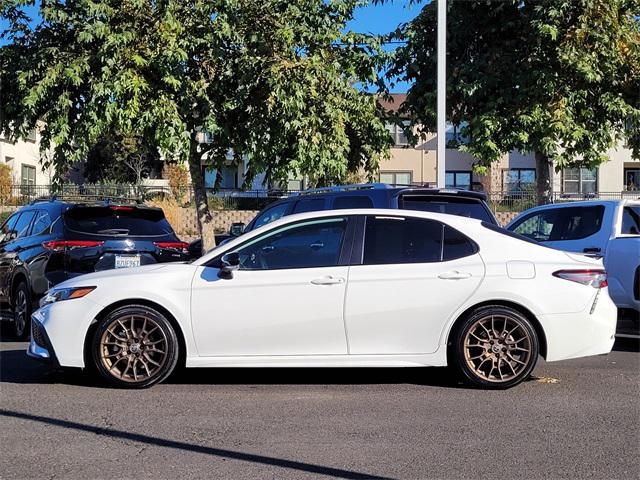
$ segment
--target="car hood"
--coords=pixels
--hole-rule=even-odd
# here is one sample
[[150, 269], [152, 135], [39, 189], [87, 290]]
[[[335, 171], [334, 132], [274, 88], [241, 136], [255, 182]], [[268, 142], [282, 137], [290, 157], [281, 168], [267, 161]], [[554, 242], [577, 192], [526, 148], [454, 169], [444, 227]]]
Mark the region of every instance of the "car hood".
[[[188, 262], [174, 262], [173, 263], [155, 264], [130, 268], [104, 270], [99, 272], [90, 273], [73, 278], [61, 283], [54, 288], [61, 288], [81, 286], [88, 286], [91, 282], [107, 280], [112, 280], [116, 281], [120, 278], [126, 278], [129, 282], [132, 278], [139, 277], [172, 274], [177, 274], [193, 268]], [[135, 281], [145, 281], [141, 278]]]

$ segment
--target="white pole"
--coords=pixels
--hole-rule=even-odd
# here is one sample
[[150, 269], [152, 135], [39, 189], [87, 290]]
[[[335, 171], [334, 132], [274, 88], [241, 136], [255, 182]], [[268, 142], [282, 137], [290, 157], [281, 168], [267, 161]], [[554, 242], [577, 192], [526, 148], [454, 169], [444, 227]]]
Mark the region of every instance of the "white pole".
[[446, 143], [446, 37], [446, 14], [447, 0], [438, 0], [437, 9], [437, 184], [438, 188], [445, 188], [445, 179], [446, 163], [445, 159]]

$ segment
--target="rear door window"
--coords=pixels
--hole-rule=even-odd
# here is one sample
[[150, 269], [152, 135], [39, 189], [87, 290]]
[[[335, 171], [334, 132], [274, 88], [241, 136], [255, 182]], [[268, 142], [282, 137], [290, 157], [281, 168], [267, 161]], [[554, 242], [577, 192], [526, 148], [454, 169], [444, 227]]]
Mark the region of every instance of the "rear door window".
[[294, 208], [293, 213], [300, 213], [316, 211], [324, 210], [325, 202], [325, 198], [317, 198], [313, 199], [305, 199], [298, 201]]
[[538, 241], [555, 241], [583, 239], [597, 233], [601, 229], [605, 207], [601, 205], [584, 207], [572, 207], [548, 209], [532, 213], [516, 223], [511, 229], [516, 233]]
[[442, 258], [442, 248], [443, 226], [440, 222], [430, 220], [400, 217], [367, 217], [366, 223], [363, 264], [368, 265], [441, 262]]
[[352, 195], [350, 196], [342, 196], [336, 197], [333, 203], [333, 209], [343, 209], [372, 208], [374, 207], [373, 202], [370, 197], [359, 195]]
[[22, 238], [30, 235], [30, 229], [31, 223], [36, 213], [36, 212], [32, 210], [28, 211], [22, 213], [15, 226], [15, 230], [17, 234], [17, 238]]
[[448, 226], [444, 226], [443, 247], [443, 261], [449, 261], [469, 256], [477, 253], [478, 249], [475, 243], [473, 242], [462, 233]]
[[443, 198], [443, 196], [425, 195], [410, 195], [402, 195], [400, 204], [403, 209], [449, 214], [468, 217], [492, 223], [496, 223], [494, 219], [483, 202], [478, 199], [469, 198], [451, 197]]
[[628, 206], [623, 208], [623, 213], [622, 226], [621, 233], [627, 235], [640, 235], [640, 206]]
[[42, 210], [38, 210], [33, 224], [32, 231], [32, 235], [39, 235], [45, 233], [50, 227], [52, 222], [48, 212]]
[[126, 235], [131, 236], [160, 236], [173, 233], [173, 230], [161, 210], [121, 206], [97, 207], [83, 207], [73, 208], [64, 213], [64, 225], [70, 230], [87, 234], [114, 236]]

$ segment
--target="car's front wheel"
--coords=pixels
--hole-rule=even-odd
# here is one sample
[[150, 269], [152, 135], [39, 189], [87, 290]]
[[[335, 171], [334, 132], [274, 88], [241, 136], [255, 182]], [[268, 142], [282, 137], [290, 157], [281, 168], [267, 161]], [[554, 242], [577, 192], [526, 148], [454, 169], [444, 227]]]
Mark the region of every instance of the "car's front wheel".
[[94, 333], [92, 345], [92, 355], [94, 364], [99, 374], [110, 383], [118, 387], [137, 388], [148, 387], [167, 378], [175, 368], [178, 358], [178, 341], [174, 328], [163, 314], [152, 308], [141, 305], [132, 305], [116, 309], [101, 320]]
[[529, 319], [514, 309], [501, 306], [480, 307], [465, 319], [457, 330], [452, 343], [452, 362], [465, 381], [474, 386], [491, 389], [503, 389], [517, 385], [529, 377], [536, 364], [539, 351], [539, 342], [535, 331]]

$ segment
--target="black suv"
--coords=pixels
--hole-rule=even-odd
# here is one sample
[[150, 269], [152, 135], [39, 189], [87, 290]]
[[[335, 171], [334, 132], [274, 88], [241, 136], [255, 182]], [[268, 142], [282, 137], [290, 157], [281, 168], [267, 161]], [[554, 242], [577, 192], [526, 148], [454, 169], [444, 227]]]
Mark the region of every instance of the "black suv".
[[298, 213], [334, 209], [367, 208], [382, 208], [426, 211], [472, 217], [495, 225], [499, 225], [487, 204], [485, 193], [458, 189], [442, 189], [410, 186], [396, 187], [379, 183], [348, 185], [308, 190], [274, 202], [265, 208], [247, 225], [234, 224], [228, 235], [217, 237], [217, 242], [224, 241], [257, 228], [285, 216]]
[[89, 204], [76, 204], [53, 199], [33, 202], [21, 208], [9, 217], [0, 228], [0, 303], [11, 308], [14, 331], [17, 337], [22, 338], [27, 334], [32, 309], [50, 287], [72, 277], [91, 272], [164, 262], [189, 260], [188, 244], [180, 241], [160, 209], [136, 205], [113, 204], [107, 201]]

